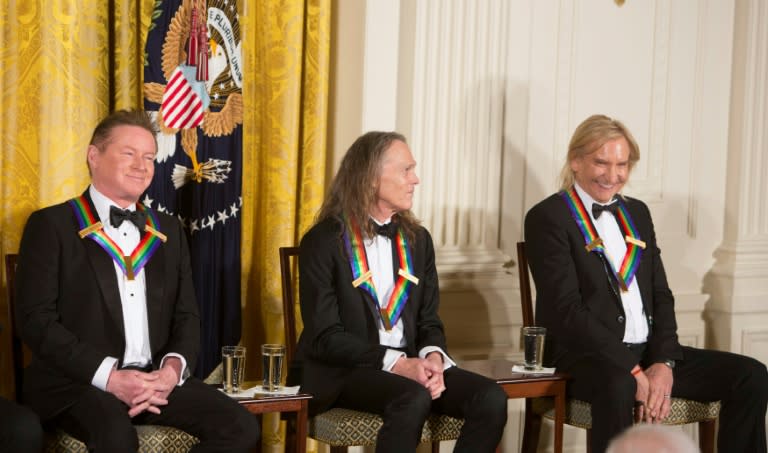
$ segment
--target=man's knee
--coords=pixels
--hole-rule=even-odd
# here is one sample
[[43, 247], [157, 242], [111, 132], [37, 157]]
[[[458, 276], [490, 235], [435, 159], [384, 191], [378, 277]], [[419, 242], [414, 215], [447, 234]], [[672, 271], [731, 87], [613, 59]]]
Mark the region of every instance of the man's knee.
[[3, 426], [0, 432], [0, 444], [8, 446], [12, 451], [42, 451], [43, 443], [43, 432], [37, 415], [31, 410], [22, 406], [17, 406], [11, 417], [3, 418]]
[[495, 383], [490, 383], [481, 389], [473, 400], [469, 413], [470, 414], [494, 425], [502, 425], [506, 424], [507, 414], [507, 405], [508, 397], [501, 387]]
[[490, 382], [477, 390], [469, 400], [464, 410], [465, 418], [481, 422], [490, 425], [497, 425], [503, 427], [507, 422], [507, 395], [501, 387], [494, 382]]
[[747, 370], [742, 391], [749, 393], [754, 398], [760, 401], [765, 402], [768, 398], [768, 370], [765, 364], [755, 359], [746, 357], [745, 360], [745, 367]]
[[249, 450], [255, 447], [260, 442], [261, 436], [261, 430], [260, 419], [244, 409], [241, 411], [237, 411], [237, 422], [239, 434], [237, 435], [240, 441], [240, 447], [244, 450]]
[[606, 377], [604, 381], [600, 383], [602, 391], [597, 393], [602, 393], [606, 399], [615, 400], [617, 403], [634, 402], [636, 391], [637, 393], [637, 382], [632, 374], [628, 373], [616, 373]]
[[123, 422], [121, 419], [105, 419], [103, 425], [96, 431], [91, 433], [91, 437], [85, 443], [89, 446], [89, 451], [104, 452], [137, 452], [139, 447], [138, 435], [136, 429], [132, 424]]
[[424, 421], [430, 413], [432, 401], [431, 395], [425, 387], [415, 383], [410, 389], [397, 397], [386, 407], [384, 417], [385, 419], [390, 415], [396, 417], [406, 417], [420, 423]]

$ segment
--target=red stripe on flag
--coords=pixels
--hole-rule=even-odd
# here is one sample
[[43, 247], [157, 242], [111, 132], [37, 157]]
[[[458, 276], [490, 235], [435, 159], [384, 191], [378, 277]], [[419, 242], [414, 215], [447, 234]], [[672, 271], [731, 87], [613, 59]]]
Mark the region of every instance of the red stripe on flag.
[[189, 128], [194, 127], [202, 123], [204, 116], [204, 112], [202, 101], [192, 88], [190, 83], [185, 78], [180, 68], [177, 68], [172, 74], [164, 92], [161, 107], [166, 125], [172, 128]]
[[190, 86], [185, 84], [180, 87], [180, 89], [169, 98], [167, 103], [163, 103], [166, 105], [167, 109], [171, 111], [177, 109], [181, 105], [183, 105], [184, 100], [188, 97], [191, 90]]
[[194, 95], [190, 89], [183, 97], [178, 100], [178, 107], [172, 110], [173, 120], [176, 124], [181, 124], [185, 118], [186, 118], [190, 103], [193, 101]]
[[188, 100], [192, 94], [192, 90], [189, 86], [185, 86], [184, 92], [179, 94], [175, 99], [172, 99], [173, 103], [169, 107], [168, 111], [169, 121], [173, 121], [177, 120], [178, 116], [184, 112]]

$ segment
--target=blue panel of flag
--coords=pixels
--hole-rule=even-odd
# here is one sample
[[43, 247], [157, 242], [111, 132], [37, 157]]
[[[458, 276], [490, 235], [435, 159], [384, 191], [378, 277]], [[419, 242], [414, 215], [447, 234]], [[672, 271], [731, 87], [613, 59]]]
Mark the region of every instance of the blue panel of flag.
[[222, 345], [238, 344], [241, 334], [240, 248], [241, 244], [242, 175], [242, 61], [240, 31], [235, 0], [157, 0], [155, 4], [147, 37], [144, 77], [144, 108], [153, 115], [160, 127], [154, 181], [141, 201], [148, 207], [177, 216], [184, 226], [189, 242], [195, 288], [202, 322], [201, 349], [195, 375], [205, 377], [220, 363]]

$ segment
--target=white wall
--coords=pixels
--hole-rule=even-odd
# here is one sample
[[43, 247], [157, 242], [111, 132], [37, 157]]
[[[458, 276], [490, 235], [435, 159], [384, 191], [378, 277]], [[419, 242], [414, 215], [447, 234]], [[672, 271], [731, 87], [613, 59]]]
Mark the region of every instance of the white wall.
[[[625, 193], [645, 200], [651, 208], [670, 283], [677, 299], [679, 333], [684, 343], [743, 352], [768, 362], [768, 309], [763, 302], [768, 289], [768, 211], [739, 201], [745, 198], [757, 205], [768, 190], [766, 148], [767, 104], [768, 6], [759, 0], [669, 0], [616, 2], [608, 0], [337, 0], [336, 8], [331, 142], [336, 162], [354, 139], [367, 129], [398, 130], [407, 135], [417, 161], [421, 181], [414, 210], [433, 234], [436, 243], [442, 293], [442, 318], [446, 321], [450, 351], [459, 357], [521, 357], [517, 339], [521, 319], [514, 246], [522, 237], [522, 221], [528, 208], [557, 189], [556, 181], [572, 131], [588, 114], [603, 113], [623, 120], [633, 132], [641, 148], [641, 157]], [[505, 451], [519, 451], [520, 402], [510, 402], [510, 419], [504, 441]], [[566, 451], [584, 451], [583, 431], [566, 430]], [[759, 272], [744, 273], [751, 263], [759, 263]], [[726, 198], [737, 202], [738, 209], [726, 208]], [[551, 445], [551, 434], [541, 435]]]

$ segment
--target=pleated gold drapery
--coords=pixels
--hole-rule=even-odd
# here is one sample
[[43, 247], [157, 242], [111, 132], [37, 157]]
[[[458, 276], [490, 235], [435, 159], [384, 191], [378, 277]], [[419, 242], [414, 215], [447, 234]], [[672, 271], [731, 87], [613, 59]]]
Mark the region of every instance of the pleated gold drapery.
[[[28, 0], [6, 3], [0, 10], [0, 97], [0, 134], [3, 143], [0, 152], [0, 253], [16, 252], [25, 220], [33, 210], [68, 199], [84, 189], [88, 181], [84, 152], [94, 125], [112, 109], [141, 106], [144, 41], [154, 0]], [[245, 69], [244, 101], [243, 250], [243, 342], [249, 349], [248, 379], [260, 377], [258, 349], [264, 341], [283, 342], [278, 246], [294, 244], [309, 225], [323, 197], [330, 37], [330, 0], [242, 0], [237, 3], [241, 16]], [[12, 397], [12, 385], [8, 329], [3, 329], [0, 348], [0, 395]], [[265, 421], [265, 451], [282, 451], [277, 418]], [[7, 325], [7, 304], [3, 295], [0, 310], [0, 324]]]
[[[330, 32], [330, 0], [248, 1], [241, 22], [245, 35], [243, 47], [252, 50], [245, 54], [246, 81], [243, 90], [245, 109], [244, 161], [254, 163], [245, 167], [243, 193], [244, 207], [254, 207], [243, 211], [243, 263], [244, 325], [243, 344], [248, 348], [250, 364], [259, 359], [259, 348], [263, 342], [284, 343], [278, 247], [297, 244], [301, 234], [309, 227], [322, 201], [325, 169]], [[265, 417], [263, 436], [264, 452], [282, 451], [282, 434], [279, 428], [279, 418]]]

